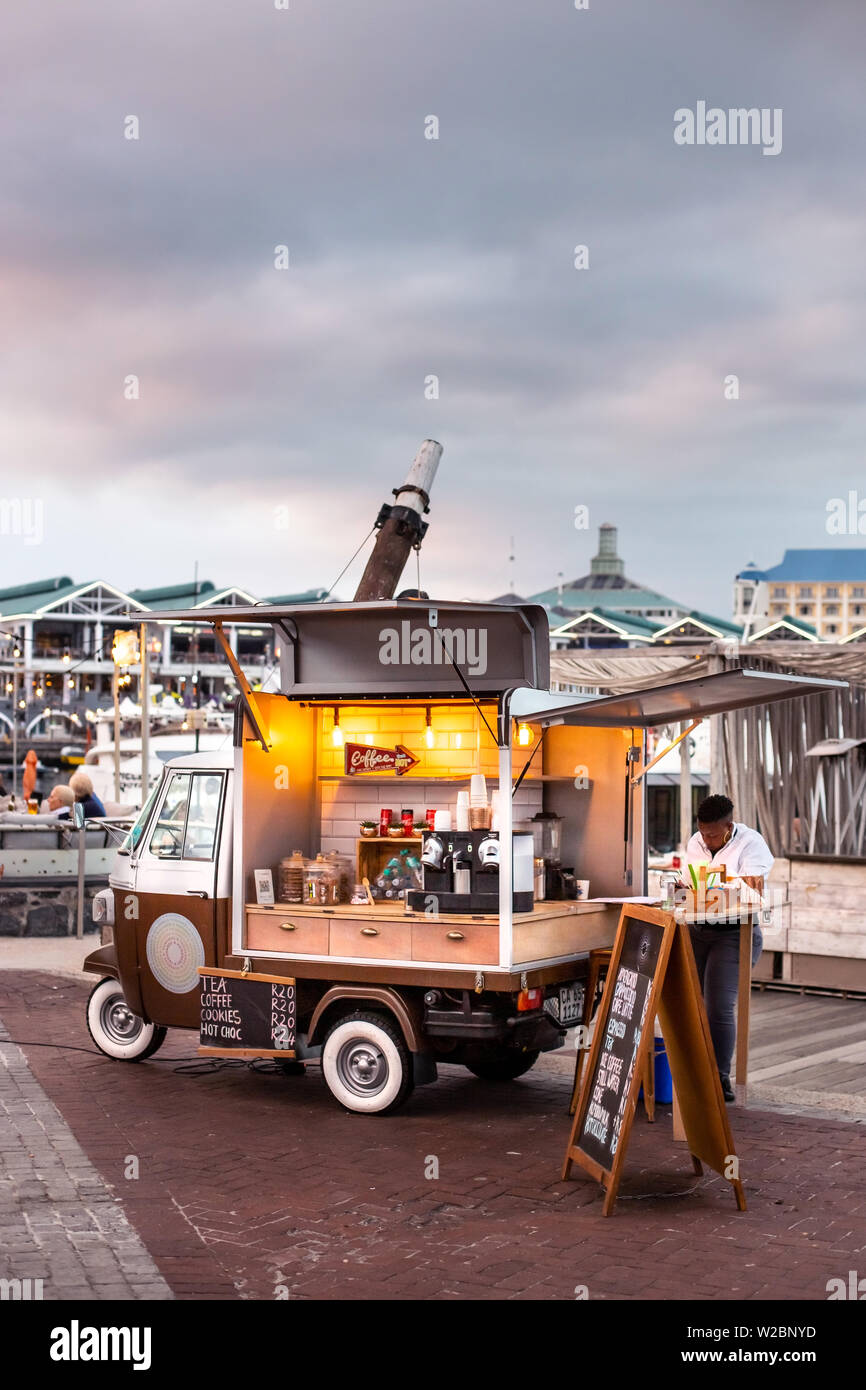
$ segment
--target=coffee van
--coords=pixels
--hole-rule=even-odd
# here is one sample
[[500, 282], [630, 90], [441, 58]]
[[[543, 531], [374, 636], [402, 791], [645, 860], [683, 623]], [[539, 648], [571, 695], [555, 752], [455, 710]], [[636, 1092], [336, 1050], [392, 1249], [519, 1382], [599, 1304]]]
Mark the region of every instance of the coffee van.
[[[647, 728], [827, 689], [838, 683], [741, 669], [598, 699], [549, 691], [548, 617], [539, 606], [401, 601], [214, 609], [149, 615], [162, 621], [211, 623], [239, 685], [232, 752], [189, 754], [168, 764], [117, 856], [108, 888], [95, 902], [103, 942], [84, 962], [99, 978], [86, 1007], [90, 1035], [107, 1057], [138, 1062], [155, 1053], [170, 1026], [205, 1031], [200, 983], [205, 972], [211, 992], [221, 971], [237, 978], [285, 980], [294, 1021], [293, 1062], [317, 1057], [334, 1098], [350, 1111], [386, 1115], [401, 1106], [416, 1085], [435, 1080], [437, 1062], [458, 1063], [481, 1078], [506, 1081], [522, 1075], [579, 1020], [589, 951], [612, 944], [622, 901], [646, 893], [643, 754]], [[244, 622], [273, 624], [280, 652], [280, 693], [252, 691], [223, 627]], [[555, 823], [558, 862], [538, 865], [539, 849]], [[587, 879], [591, 897], [576, 896]]]

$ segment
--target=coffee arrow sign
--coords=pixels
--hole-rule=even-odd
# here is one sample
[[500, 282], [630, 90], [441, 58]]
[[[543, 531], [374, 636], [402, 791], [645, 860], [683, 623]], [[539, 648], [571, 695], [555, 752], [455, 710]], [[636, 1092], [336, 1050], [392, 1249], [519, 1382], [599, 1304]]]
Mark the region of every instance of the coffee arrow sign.
[[347, 742], [344, 747], [345, 757], [345, 774], [352, 775], [393, 772], [400, 777], [421, 761], [407, 748], [401, 744], [393, 748], [384, 748]]

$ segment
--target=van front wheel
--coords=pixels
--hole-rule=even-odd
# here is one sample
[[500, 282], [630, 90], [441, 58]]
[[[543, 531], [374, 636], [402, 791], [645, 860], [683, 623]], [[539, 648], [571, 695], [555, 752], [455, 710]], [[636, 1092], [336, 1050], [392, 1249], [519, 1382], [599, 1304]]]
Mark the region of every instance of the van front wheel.
[[357, 1012], [340, 1018], [328, 1033], [322, 1050], [322, 1070], [327, 1085], [335, 1099], [348, 1110], [358, 1113], [383, 1115], [391, 1113], [404, 1103], [413, 1088], [412, 1057], [397, 1026], [385, 1015]]
[[110, 977], [98, 982], [89, 996], [86, 1009], [87, 1026], [92, 1039], [101, 1052], [114, 1059], [133, 1061], [143, 1060], [156, 1052], [165, 1040], [167, 1028], [143, 1021], [129, 1009], [119, 982]]

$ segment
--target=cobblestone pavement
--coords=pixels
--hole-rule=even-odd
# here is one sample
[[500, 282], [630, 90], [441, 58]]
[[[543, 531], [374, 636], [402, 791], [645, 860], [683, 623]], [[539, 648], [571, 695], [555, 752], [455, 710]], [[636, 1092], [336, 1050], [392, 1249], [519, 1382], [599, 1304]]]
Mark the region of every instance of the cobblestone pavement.
[[87, 1157], [58, 1110], [31, 1073], [19, 1048], [5, 1040], [9, 1037], [0, 1022], [0, 1279], [22, 1283], [10, 1296], [52, 1299], [170, 1299], [171, 1292], [108, 1185]]
[[[583, 1174], [564, 1184], [558, 1177], [568, 1130], [569, 1075], [557, 1066], [502, 1086], [482, 1083], [460, 1068], [442, 1068], [438, 1084], [417, 1089], [405, 1110], [392, 1118], [368, 1120], [336, 1106], [316, 1069], [299, 1079], [235, 1062], [216, 1071], [195, 1057], [196, 1035], [173, 1031], [158, 1057], [139, 1065], [112, 1062], [92, 1051], [84, 1020], [87, 983], [28, 972], [4, 972], [0, 979], [0, 1013], [13, 1038], [62, 1043], [85, 1051], [23, 1046], [29, 1065], [136, 1229], [174, 1293], [181, 1298], [573, 1299], [584, 1285], [590, 1299], [826, 1299], [826, 1280], [866, 1272], [866, 1131], [857, 1123], [732, 1108], [731, 1118], [750, 1210], [737, 1213], [729, 1185], [713, 1172], [695, 1180], [684, 1146], [673, 1144], [669, 1106], [652, 1127], [638, 1110], [615, 1215], [602, 1219], [600, 1189]], [[140, 1161], [137, 1180], [123, 1178], [131, 1155]]]

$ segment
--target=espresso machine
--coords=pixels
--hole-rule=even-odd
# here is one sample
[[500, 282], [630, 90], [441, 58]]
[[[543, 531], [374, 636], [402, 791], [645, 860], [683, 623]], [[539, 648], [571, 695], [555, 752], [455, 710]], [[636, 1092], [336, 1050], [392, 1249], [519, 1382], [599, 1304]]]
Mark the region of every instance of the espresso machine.
[[[467, 912], [495, 914], [499, 911], [499, 867], [500, 845], [498, 832], [484, 829], [464, 831], [425, 831], [422, 837], [421, 861], [424, 887], [408, 891], [408, 907], [419, 912], [427, 911], [430, 897], [436, 897], [439, 912]], [[530, 835], [516, 833], [513, 838], [513, 912], [531, 912], [533, 908], [532, 859]]]

